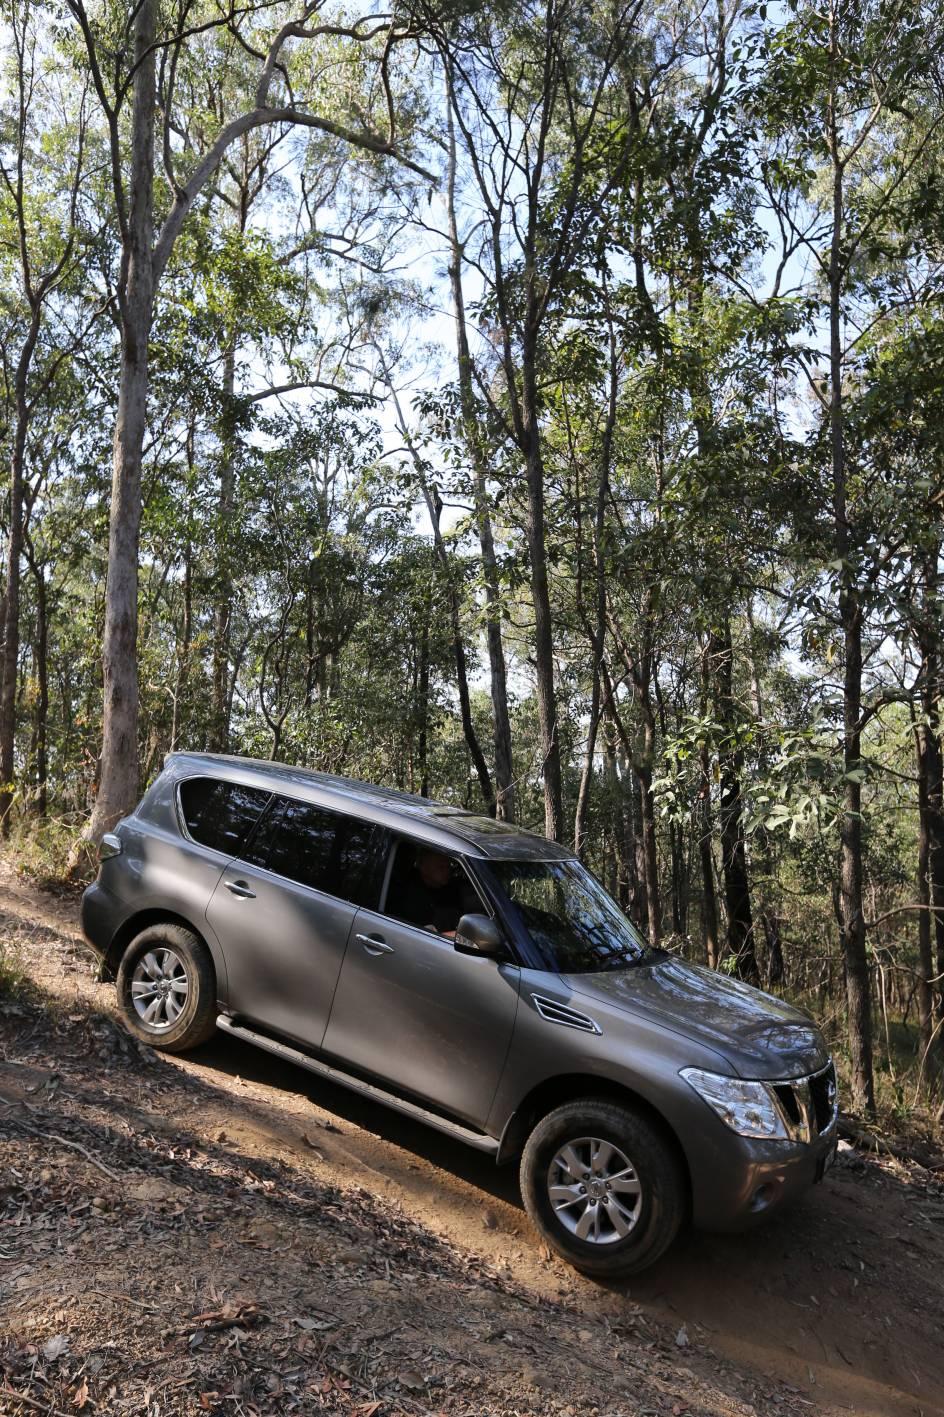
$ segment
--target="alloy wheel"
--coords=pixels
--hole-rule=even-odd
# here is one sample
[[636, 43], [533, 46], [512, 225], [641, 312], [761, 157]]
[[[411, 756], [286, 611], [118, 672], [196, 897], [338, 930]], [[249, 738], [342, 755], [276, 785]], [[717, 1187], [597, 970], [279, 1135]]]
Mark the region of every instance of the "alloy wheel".
[[559, 1222], [580, 1240], [597, 1245], [608, 1245], [624, 1239], [631, 1233], [640, 1216], [642, 1188], [636, 1171], [627, 1155], [613, 1143], [603, 1138], [580, 1137], [568, 1142], [557, 1151], [548, 1169], [547, 1190], [552, 1209]]
[[136, 1012], [144, 1025], [155, 1031], [165, 1031], [175, 1024], [186, 1005], [189, 991], [189, 979], [185, 963], [174, 950], [165, 947], [151, 950], [143, 955], [133, 971], [131, 983], [131, 999]]

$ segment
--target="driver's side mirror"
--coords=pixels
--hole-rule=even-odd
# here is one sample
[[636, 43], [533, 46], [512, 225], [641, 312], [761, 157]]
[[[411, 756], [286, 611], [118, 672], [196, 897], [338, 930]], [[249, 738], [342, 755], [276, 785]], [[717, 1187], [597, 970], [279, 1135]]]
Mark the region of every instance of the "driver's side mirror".
[[461, 951], [489, 957], [496, 957], [504, 953], [505, 945], [502, 933], [495, 921], [485, 914], [463, 914], [458, 924], [454, 938], [455, 948]]

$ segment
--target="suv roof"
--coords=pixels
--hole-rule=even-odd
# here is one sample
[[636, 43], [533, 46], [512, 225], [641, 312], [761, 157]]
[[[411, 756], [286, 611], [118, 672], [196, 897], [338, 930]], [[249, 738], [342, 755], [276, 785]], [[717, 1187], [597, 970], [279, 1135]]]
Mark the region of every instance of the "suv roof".
[[297, 797], [358, 814], [444, 847], [451, 847], [487, 857], [513, 859], [573, 859], [574, 852], [522, 827], [498, 821], [463, 808], [393, 789], [291, 765], [233, 755], [184, 752], [168, 755], [164, 765], [177, 779], [198, 774], [226, 778], [249, 785], [289, 791]]

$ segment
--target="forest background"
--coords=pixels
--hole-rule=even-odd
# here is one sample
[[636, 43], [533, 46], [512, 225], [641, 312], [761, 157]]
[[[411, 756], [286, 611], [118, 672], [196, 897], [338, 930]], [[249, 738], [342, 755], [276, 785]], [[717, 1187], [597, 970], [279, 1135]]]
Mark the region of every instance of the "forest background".
[[172, 749], [205, 749], [281, 759], [467, 804], [572, 844], [652, 941], [812, 1007], [841, 1054], [848, 1105], [940, 1125], [944, 958], [941, 549], [944, 512], [944, 6], [892, 0], [471, 3], [410, 0], [391, 9], [273, 0], [2, 0], [0, 107], [0, 428], [4, 469], [0, 684], [0, 818], [18, 860], [45, 875], [82, 874], [95, 841], [129, 810]]

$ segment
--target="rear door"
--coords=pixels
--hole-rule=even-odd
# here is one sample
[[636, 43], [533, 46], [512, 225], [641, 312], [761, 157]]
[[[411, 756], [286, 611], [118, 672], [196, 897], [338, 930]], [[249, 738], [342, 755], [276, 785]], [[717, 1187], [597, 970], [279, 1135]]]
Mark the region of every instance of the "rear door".
[[377, 901], [386, 834], [377, 825], [306, 802], [277, 796], [248, 846], [224, 871], [208, 907], [207, 919], [218, 937], [226, 964], [229, 1008], [233, 1013], [316, 1049], [322, 1042], [350, 929], [360, 905]]
[[[481, 1127], [485, 1124], [506, 1059], [517, 1011], [519, 970], [515, 965], [456, 951], [453, 939], [412, 921], [384, 912], [364, 908], [356, 915], [323, 1046], [326, 1055], [391, 1083], [395, 1088]], [[391, 910], [397, 910], [397, 881], [403, 888], [400, 900], [416, 899], [404, 877], [413, 867], [414, 843], [399, 839], [387, 889]], [[457, 915], [468, 910], [489, 912], [478, 898], [459, 857], [449, 857], [457, 887]]]

